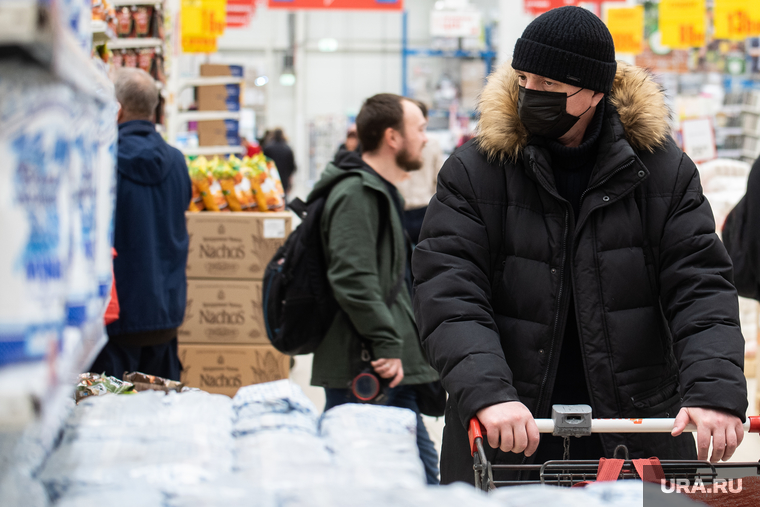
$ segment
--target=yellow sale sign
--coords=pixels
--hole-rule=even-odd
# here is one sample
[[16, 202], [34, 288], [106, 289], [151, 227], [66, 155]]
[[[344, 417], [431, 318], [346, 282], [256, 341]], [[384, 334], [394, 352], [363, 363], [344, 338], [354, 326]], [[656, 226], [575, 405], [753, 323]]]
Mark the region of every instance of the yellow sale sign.
[[713, 13], [714, 19], [714, 36], [716, 39], [739, 40], [744, 40], [750, 34], [750, 23], [749, 10], [750, 4], [758, 0], [715, 0]]
[[752, 37], [756, 36], [760, 36], [760, 3], [756, 0], [749, 0], [749, 5], [747, 10], [749, 21], [749, 27], [748, 36]]
[[215, 53], [217, 50], [217, 38], [213, 37], [189, 35], [183, 34], [182, 37], [182, 50], [186, 53]]
[[703, 46], [705, 41], [706, 17], [705, 0], [662, 0], [659, 5], [659, 28], [662, 36], [661, 43], [674, 49], [685, 49]]
[[216, 52], [216, 38], [224, 33], [226, 22], [226, 0], [182, 0], [181, 7], [181, 30], [182, 48], [184, 52]]
[[612, 35], [616, 52], [634, 54], [640, 54], [641, 52], [644, 27], [644, 9], [642, 5], [629, 8], [611, 8], [607, 9], [607, 25]]

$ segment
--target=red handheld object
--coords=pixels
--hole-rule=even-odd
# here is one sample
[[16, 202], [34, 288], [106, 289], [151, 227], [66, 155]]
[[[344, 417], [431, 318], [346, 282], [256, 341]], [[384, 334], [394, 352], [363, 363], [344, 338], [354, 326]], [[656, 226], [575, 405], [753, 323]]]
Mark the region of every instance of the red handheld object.
[[476, 438], [480, 438], [483, 439], [486, 434], [486, 430], [485, 429], [477, 418], [478, 417], [473, 417], [470, 421], [468, 432], [469, 442], [470, 443], [471, 455], [474, 455], [477, 450], [477, 446], [475, 442]]

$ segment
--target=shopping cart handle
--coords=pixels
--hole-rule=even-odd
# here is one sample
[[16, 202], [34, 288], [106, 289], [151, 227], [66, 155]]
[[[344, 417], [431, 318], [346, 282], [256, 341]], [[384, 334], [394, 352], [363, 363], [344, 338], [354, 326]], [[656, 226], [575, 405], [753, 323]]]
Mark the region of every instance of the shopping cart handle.
[[478, 451], [476, 441], [477, 438], [483, 439], [486, 434], [486, 430], [477, 417], [473, 417], [470, 421], [468, 432], [469, 442], [470, 443], [471, 455], [473, 455]]
[[[652, 419], [592, 419], [592, 433], [668, 433], [672, 431], [675, 419], [656, 418]], [[477, 417], [473, 417], [470, 421], [468, 432], [471, 454], [477, 453], [476, 438], [483, 439], [486, 435], [486, 430]], [[749, 416], [743, 426], [745, 431], [749, 433], [760, 433], [760, 416]], [[554, 421], [550, 419], [535, 419], [538, 428], [540, 433], [554, 433]], [[684, 432], [696, 432], [696, 426], [688, 423]]]

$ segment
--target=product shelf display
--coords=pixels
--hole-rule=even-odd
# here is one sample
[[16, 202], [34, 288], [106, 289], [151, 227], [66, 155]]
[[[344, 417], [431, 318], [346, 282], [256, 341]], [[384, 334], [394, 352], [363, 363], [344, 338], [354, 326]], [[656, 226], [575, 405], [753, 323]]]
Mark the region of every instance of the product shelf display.
[[[15, 8], [20, 21], [28, 13], [41, 13], [43, 22], [28, 27], [19, 22], [16, 31], [4, 32], [0, 44], [0, 148], [3, 195], [0, 230], [6, 244], [0, 262], [4, 290], [0, 300], [0, 444], [0, 505], [16, 505], [8, 495], [8, 483], [22, 483], [53, 445], [62, 414], [71, 401], [74, 377], [88, 366], [105, 342], [103, 316], [111, 285], [111, 238], [114, 201], [117, 105], [110, 79], [91, 56], [94, 35], [92, 13], [81, 6], [52, 10], [46, 4], [30, 2]], [[0, 4], [0, 19], [6, 20], [7, 2]], [[14, 448], [24, 456], [12, 459]]]
[[243, 68], [237, 65], [201, 64], [198, 77], [173, 79], [171, 85], [175, 96], [191, 88], [194, 96], [194, 110], [180, 110], [176, 102], [171, 107], [172, 122], [170, 122], [167, 137], [170, 143], [174, 144], [187, 155], [225, 155], [243, 152], [239, 135], [239, 124], [241, 116], [242, 93], [244, 84]]

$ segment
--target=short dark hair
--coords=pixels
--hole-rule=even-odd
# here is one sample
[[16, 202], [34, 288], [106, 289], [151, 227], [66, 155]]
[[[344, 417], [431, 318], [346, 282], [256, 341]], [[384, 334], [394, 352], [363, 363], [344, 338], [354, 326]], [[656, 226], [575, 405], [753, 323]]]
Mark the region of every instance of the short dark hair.
[[356, 118], [356, 130], [364, 152], [371, 152], [377, 150], [387, 129], [392, 128], [402, 133], [404, 126], [402, 101], [407, 99], [396, 94], [382, 93], [373, 96], [366, 100]]
[[425, 103], [419, 100], [413, 100], [413, 101], [420, 109], [421, 110], [424, 117], [426, 120], [428, 117], [428, 109]]

